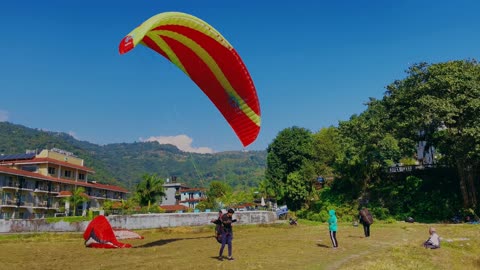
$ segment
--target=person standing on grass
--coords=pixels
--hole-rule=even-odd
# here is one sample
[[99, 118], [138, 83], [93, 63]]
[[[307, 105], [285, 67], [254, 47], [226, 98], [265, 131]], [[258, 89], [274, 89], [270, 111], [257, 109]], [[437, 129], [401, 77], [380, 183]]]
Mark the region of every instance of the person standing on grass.
[[329, 232], [333, 247], [335, 250], [338, 246], [338, 242], [336, 238], [337, 228], [337, 218], [335, 212], [335, 210], [331, 209], [333, 210], [329, 210], [329, 216], [330, 216], [328, 220], [329, 226]]
[[370, 226], [373, 222], [373, 218], [370, 212], [369, 211], [366, 207], [362, 207], [362, 208], [359, 212], [359, 220], [361, 224], [362, 224], [364, 229], [364, 233], [365, 237], [370, 237]]
[[221, 245], [221, 246], [218, 259], [223, 262], [223, 253], [225, 245], [228, 245], [228, 260], [235, 260], [232, 256], [232, 246], [233, 234], [232, 223], [237, 221], [236, 219], [232, 219], [233, 213], [234, 215], [234, 210], [229, 208], [228, 212], [221, 217], [222, 226]]

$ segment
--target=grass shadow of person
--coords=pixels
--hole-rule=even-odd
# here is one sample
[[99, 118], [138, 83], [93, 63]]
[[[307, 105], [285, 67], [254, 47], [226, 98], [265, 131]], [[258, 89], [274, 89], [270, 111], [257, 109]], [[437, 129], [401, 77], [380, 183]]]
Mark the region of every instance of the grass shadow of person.
[[349, 235], [346, 237], [353, 238], [364, 238], [364, 236], [353, 235]]
[[159, 240], [148, 243], [139, 246], [133, 247], [136, 248], [148, 248], [153, 247], [160, 246], [173, 242], [183, 240], [199, 239], [206, 238], [214, 238], [211, 236], [207, 236], [203, 237], [187, 238], [181, 238], [163, 239]]
[[320, 247], [326, 248], [330, 248], [331, 247], [324, 244], [318, 243], [317, 242], [317, 246]]

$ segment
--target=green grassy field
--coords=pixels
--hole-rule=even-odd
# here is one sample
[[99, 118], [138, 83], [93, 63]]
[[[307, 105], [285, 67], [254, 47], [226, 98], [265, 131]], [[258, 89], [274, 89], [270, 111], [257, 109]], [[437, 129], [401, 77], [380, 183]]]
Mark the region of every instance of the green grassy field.
[[84, 247], [82, 235], [77, 233], [59, 233], [0, 235], [0, 269], [152, 269], [318, 269], [480, 269], [480, 225], [452, 225], [434, 224], [442, 240], [442, 248], [435, 250], [423, 249], [422, 244], [428, 237], [429, 224], [412, 224], [404, 223], [386, 224], [376, 223], [371, 226], [371, 238], [363, 238], [363, 229], [349, 224], [339, 224], [338, 241], [340, 246], [337, 250], [331, 248], [327, 225], [322, 223], [301, 222], [298, 226], [290, 226], [286, 224], [236, 226], [233, 244], [235, 261], [220, 261], [216, 259], [220, 245], [213, 239], [213, 226], [151, 230], [138, 232], [146, 238], [142, 240], [127, 240], [135, 247], [130, 249], [92, 249]]

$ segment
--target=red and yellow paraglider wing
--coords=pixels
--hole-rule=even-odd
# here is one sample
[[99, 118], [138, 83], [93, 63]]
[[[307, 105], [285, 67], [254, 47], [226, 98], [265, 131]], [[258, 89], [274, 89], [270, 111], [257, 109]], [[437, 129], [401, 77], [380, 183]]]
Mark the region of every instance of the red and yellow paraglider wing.
[[239, 55], [223, 36], [211, 26], [198, 18], [184, 13], [172, 12], [158, 14], [151, 18], [135, 29], [120, 42], [119, 49], [121, 54], [128, 52], [140, 43], [148, 47], [162, 55], [177, 66], [195, 82], [216, 106], [231, 126], [244, 146], [251, 144], [257, 137], [260, 130], [261, 117], [260, 108], [256, 90], [248, 71]]

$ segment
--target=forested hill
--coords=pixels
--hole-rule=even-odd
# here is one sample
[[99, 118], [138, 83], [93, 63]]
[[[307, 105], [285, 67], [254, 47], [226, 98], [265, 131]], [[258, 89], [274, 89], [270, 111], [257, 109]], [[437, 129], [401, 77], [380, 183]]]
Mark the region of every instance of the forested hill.
[[6, 122], [0, 122], [0, 154], [10, 154], [23, 153], [27, 150], [37, 150], [59, 148], [73, 153], [84, 160], [87, 167], [94, 169], [96, 173], [88, 178], [103, 183], [117, 184], [132, 189], [144, 173], [155, 173], [164, 178], [176, 176], [178, 181], [193, 187], [207, 187], [209, 183], [214, 180], [224, 181], [236, 189], [255, 186], [263, 179], [266, 163], [266, 151], [254, 151], [248, 152], [236, 151], [207, 154], [186, 153], [181, 151], [173, 145], [161, 145], [156, 142], [142, 142], [99, 145], [84, 141], [80, 141], [65, 133], [44, 131]]

